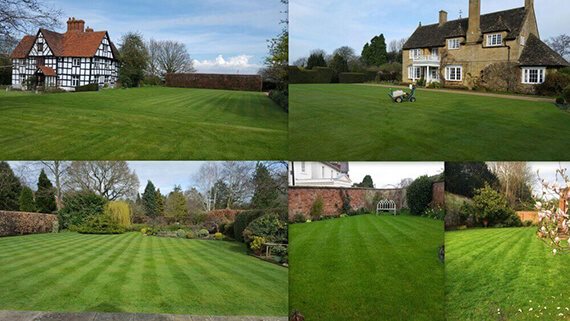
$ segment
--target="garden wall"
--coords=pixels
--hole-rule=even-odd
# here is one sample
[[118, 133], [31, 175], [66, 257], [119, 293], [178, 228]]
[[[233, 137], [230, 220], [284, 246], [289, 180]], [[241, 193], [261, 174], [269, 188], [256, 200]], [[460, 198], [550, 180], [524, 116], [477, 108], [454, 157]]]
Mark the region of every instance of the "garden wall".
[[445, 184], [442, 180], [441, 182], [434, 182], [432, 186], [432, 205], [435, 207], [445, 208]]
[[28, 234], [45, 233], [52, 232], [55, 224], [58, 224], [58, 216], [50, 214], [18, 212], [0, 211], [0, 236], [7, 236]]
[[534, 224], [538, 224], [539, 223], [538, 218], [538, 212], [534, 211], [519, 211], [515, 213], [518, 215], [522, 222], [528, 221], [532, 221]]
[[263, 84], [261, 75], [240, 75], [218, 74], [181, 73], [175, 74], [166, 74], [166, 86], [171, 87], [190, 88], [213, 89], [248, 91], [254, 91], [261, 92]]

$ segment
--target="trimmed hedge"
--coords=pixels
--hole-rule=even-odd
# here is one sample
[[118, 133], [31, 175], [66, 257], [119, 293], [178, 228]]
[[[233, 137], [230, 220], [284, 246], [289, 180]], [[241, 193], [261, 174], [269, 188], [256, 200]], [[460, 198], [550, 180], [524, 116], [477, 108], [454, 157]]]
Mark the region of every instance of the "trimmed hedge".
[[81, 86], [79, 86], [75, 88], [75, 92], [81, 92], [98, 91], [99, 89], [99, 85], [96, 83], [92, 83], [87, 85]]
[[58, 229], [58, 219], [56, 215], [50, 214], [33, 213], [23, 212], [18, 212], [0, 211], [0, 236], [6, 236], [30, 234], [43, 233], [48, 233], [53, 232]]
[[263, 82], [261, 75], [244, 75], [222, 74], [211, 74], [189, 73], [170, 73], [166, 75], [166, 87], [192, 88], [213, 89], [248, 91], [262, 92]]
[[324, 83], [331, 83], [335, 72], [332, 69], [324, 67], [316, 67], [311, 70], [307, 69], [302, 70], [295, 66], [289, 66], [289, 75], [290, 83], [295, 84], [301, 84]]
[[340, 73], [339, 76], [339, 83], [364, 83], [366, 80], [366, 74], [362, 73], [355, 73], [347, 72], [345, 73]]

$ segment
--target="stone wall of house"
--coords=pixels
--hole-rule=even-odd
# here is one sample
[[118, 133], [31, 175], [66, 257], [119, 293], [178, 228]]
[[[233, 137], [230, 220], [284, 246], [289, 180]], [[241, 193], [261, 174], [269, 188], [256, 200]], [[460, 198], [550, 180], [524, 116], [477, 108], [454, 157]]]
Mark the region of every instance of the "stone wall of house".
[[262, 77], [259, 75], [239, 75], [217, 74], [182, 73], [175, 74], [166, 74], [166, 86], [171, 87], [191, 88], [212, 89], [234, 90], [243, 91], [262, 91]]
[[7, 236], [42, 233], [47, 233], [51, 232], [58, 227], [58, 215], [37, 213], [18, 212], [4, 211], [0, 211], [0, 236]]

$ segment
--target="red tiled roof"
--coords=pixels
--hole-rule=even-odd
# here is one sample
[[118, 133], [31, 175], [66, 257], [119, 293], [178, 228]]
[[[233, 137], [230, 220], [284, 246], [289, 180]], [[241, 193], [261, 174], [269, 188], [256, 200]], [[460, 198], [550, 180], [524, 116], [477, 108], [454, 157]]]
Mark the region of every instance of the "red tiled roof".
[[[92, 32], [73, 32], [59, 33], [45, 29], [40, 29], [40, 32], [43, 34], [47, 44], [55, 56], [62, 57], [94, 57], [99, 46], [107, 33], [106, 31]], [[36, 36], [25, 36], [18, 45], [11, 55], [12, 58], [26, 58], [34, 43]], [[116, 60], [118, 58], [118, 51], [111, 41], [111, 49]]]
[[26, 35], [19, 43], [13, 51], [10, 57], [13, 59], [19, 59], [26, 58], [33, 45], [35, 40], [35, 36], [27, 35]]
[[50, 67], [44, 66], [40, 66], [39, 68], [44, 75], [47, 76], [55, 76], [57, 75], [55, 71]]

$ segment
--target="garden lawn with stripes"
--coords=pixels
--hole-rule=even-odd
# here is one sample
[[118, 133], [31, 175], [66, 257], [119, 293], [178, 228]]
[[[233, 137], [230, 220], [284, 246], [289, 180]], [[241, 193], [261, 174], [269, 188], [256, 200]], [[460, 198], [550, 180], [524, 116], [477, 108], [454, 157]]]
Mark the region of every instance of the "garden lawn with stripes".
[[232, 242], [193, 240], [170, 238], [146, 237], [139, 233], [128, 233], [120, 235], [84, 235], [67, 232], [58, 234], [48, 234], [0, 238], [0, 310], [20, 310], [74, 312], [88, 311], [95, 312], [119, 312], [166, 313], [200, 315], [219, 315], [286, 316], [288, 307], [288, 269], [247, 255], [244, 244]]
[[253, 159], [280, 160], [287, 158], [287, 134], [288, 114], [263, 93], [219, 90], [146, 87], [146, 88], [106, 90], [94, 92], [46, 94], [13, 94], [9, 92], [0, 92], [0, 159], [20, 160], [24, 159], [97, 160], [146, 160], [249, 160]]
[[297, 310], [309, 320], [337, 321], [346, 320], [374, 321], [381, 320], [418, 320], [433, 321], [444, 320], [444, 264], [439, 260], [438, 251], [444, 240], [443, 222], [419, 217], [407, 216], [391, 216], [363, 215], [315, 222], [290, 225], [290, 311]]
[[289, 122], [290, 136], [289, 147], [290, 153], [296, 160], [383, 160], [412, 161], [442, 159], [449, 161], [474, 160], [510, 160], [517, 159], [545, 161], [550, 160], [570, 159], [570, 149], [560, 147], [568, 145], [567, 137], [561, 134], [570, 131], [570, 113], [557, 108], [554, 103], [525, 101], [499, 97], [485, 97], [459, 93], [450, 93], [421, 89], [416, 92], [417, 102], [396, 104], [388, 96], [389, 88], [370, 85], [336, 84], [290, 85], [290, 118]]
[[570, 320], [570, 289], [567, 284], [570, 273], [570, 254], [553, 255], [552, 249], [536, 236], [536, 228], [485, 229], [446, 232], [446, 307], [448, 320], [463, 320], [467, 321], [496, 320]]

